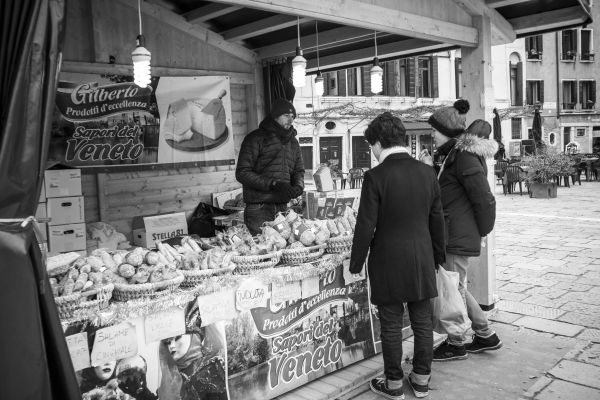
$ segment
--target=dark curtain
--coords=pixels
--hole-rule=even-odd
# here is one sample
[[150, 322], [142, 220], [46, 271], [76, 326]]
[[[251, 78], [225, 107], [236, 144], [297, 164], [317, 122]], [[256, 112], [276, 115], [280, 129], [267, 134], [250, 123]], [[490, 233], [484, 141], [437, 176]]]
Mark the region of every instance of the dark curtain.
[[34, 214], [40, 191], [48, 146], [58, 66], [60, 62], [60, 49], [66, 0], [21, 0], [0, 2], [0, 86], [1, 90], [0, 171], [0, 296], [0, 319], [2, 326], [0, 333], [0, 375], [3, 379], [0, 385], [0, 399], [48, 399], [73, 400], [81, 398], [60, 322], [45, 270], [45, 263], [42, 257], [32, 222], [22, 223], [23, 219]]
[[284, 61], [277, 61], [268, 63], [264, 68], [265, 96], [265, 109], [268, 113], [274, 100], [281, 98], [293, 102], [296, 90], [292, 82], [292, 73], [291, 58], [289, 58]]
[[495, 107], [493, 110], [494, 115], [493, 122], [493, 136], [494, 140], [498, 142], [498, 150], [494, 157], [496, 160], [505, 158], [505, 147], [502, 142], [502, 138], [501, 119], [498, 112]]
[[542, 139], [542, 118], [538, 108], [536, 107], [533, 118], [532, 127], [532, 132], [534, 144], [536, 150], [543, 146]]

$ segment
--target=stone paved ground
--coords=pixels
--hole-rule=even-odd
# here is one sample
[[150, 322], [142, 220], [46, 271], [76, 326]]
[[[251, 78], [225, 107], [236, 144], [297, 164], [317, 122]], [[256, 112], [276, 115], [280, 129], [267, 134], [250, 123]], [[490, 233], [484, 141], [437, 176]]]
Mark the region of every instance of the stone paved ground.
[[532, 199], [525, 195], [503, 195], [501, 186], [496, 186], [497, 212], [496, 235], [497, 289], [497, 312], [492, 314], [491, 319], [497, 322], [552, 335], [557, 337], [574, 338], [574, 343], [570, 350], [523, 394], [523, 398], [546, 400], [561, 399], [600, 398], [600, 182], [584, 182], [580, 185], [558, 189], [558, 197], [554, 199]]

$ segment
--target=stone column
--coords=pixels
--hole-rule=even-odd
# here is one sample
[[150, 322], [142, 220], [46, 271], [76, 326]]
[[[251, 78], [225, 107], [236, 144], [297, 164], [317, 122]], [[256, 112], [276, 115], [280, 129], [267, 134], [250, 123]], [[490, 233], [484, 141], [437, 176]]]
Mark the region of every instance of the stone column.
[[[491, 27], [490, 18], [486, 16], [473, 16], [473, 24], [478, 30], [479, 43], [477, 47], [462, 47], [461, 52], [463, 97], [470, 102], [470, 110], [467, 116], [467, 125], [476, 119], [483, 119], [492, 123], [494, 99], [492, 76], [491, 43]], [[493, 230], [484, 241], [485, 245], [481, 250], [481, 255], [476, 258], [471, 258], [471, 264], [469, 268], [468, 279], [469, 290], [484, 310], [494, 308], [494, 294], [496, 277], [495, 248], [495, 234]], [[489, 160], [488, 165], [488, 180], [493, 193], [495, 186], [493, 160]]]

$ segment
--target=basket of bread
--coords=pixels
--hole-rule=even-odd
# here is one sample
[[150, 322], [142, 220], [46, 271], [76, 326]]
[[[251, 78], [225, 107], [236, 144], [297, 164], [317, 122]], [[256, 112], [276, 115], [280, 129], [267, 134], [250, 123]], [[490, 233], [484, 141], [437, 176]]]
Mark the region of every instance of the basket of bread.
[[331, 219], [326, 220], [326, 223], [331, 235], [327, 242], [327, 247], [326, 252], [335, 254], [346, 253], [351, 251], [356, 220], [355, 213], [353, 209], [346, 207], [344, 215]]

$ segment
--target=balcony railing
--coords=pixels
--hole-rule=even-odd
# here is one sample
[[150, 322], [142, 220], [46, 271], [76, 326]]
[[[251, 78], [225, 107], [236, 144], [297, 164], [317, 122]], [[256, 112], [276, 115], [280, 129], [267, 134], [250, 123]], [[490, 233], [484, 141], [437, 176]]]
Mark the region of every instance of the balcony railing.
[[535, 49], [530, 49], [527, 53], [527, 59], [530, 60], [541, 60], [543, 52], [541, 50], [539, 51]]
[[565, 110], [575, 110], [576, 106], [576, 103], [562, 103], [562, 109]]
[[570, 51], [562, 52], [561, 55], [561, 60], [566, 61], [574, 61], [576, 58], [577, 53], [575, 51], [569, 50]]
[[594, 61], [595, 59], [595, 55], [593, 52], [589, 52], [587, 53], [582, 53], [580, 57], [580, 60], [583, 61]]
[[586, 100], [588, 101], [584, 101], [581, 105], [581, 109], [584, 110], [593, 110], [595, 107], [595, 102], [594, 102], [590, 100]]

